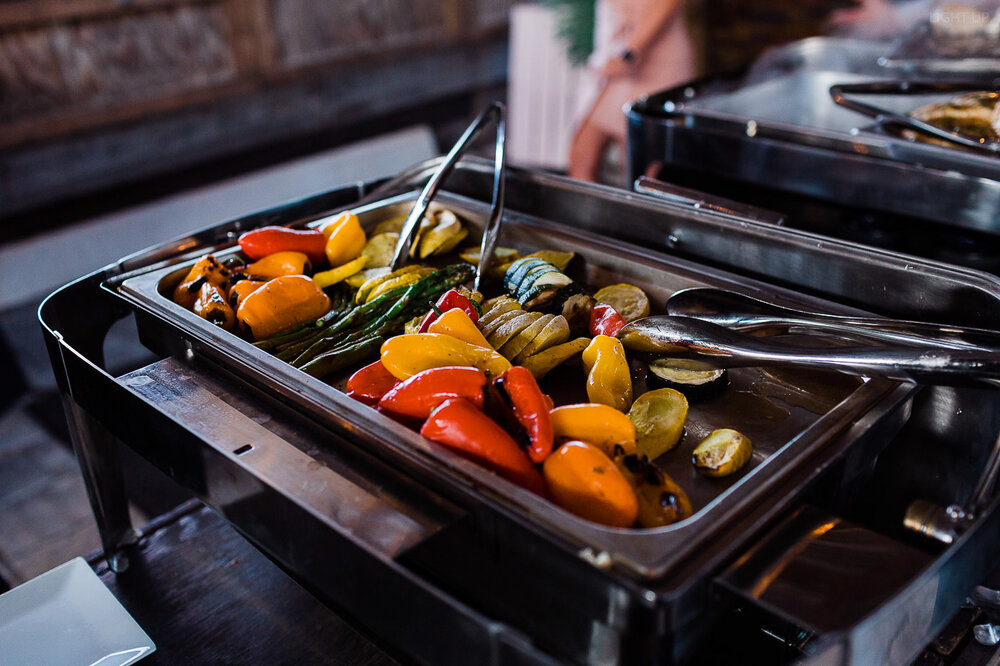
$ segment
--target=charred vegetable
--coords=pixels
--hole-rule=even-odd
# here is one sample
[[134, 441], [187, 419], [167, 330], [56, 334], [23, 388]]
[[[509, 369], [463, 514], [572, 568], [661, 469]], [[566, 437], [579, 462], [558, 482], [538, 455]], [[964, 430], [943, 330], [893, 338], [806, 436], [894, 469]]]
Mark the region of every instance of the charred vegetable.
[[208, 283], [222, 287], [227, 285], [232, 275], [231, 271], [223, 266], [213, 255], [209, 254], [201, 258], [191, 269], [179, 285], [174, 289], [173, 296], [174, 302], [183, 307], [190, 310], [194, 305], [203, 284]]
[[627, 454], [620, 450], [614, 458], [615, 463], [635, 492], [638, 506], [637, 522], [640, 527], [651, 528], [672, 524], [692, 515], [692, 504], [683, 489], [642, 454]]
[[718, 477], [729, 475], [741, 469], [750, 459], [752, 455], [752, 445], [750, 439], [735, 429], [716, 429], [699, 443], [693, 453], [693, 463], [700, 472], [709, 476]]

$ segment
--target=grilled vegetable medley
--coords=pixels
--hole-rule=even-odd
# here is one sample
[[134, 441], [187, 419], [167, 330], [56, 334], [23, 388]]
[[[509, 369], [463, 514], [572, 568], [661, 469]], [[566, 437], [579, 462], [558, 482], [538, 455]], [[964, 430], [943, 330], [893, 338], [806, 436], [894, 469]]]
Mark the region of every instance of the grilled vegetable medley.
[[[264, 226], [239, 237], [240, 253], [223, 260], [207, 254], [191, 268], [172, 292], [174, 302], [315, 377], [337, 383], [353, 371], [346, 383], [347, 394], [441, 445], [585, 519], [611, 526], [655, 528], [688, 518], [693, 507], [684, 490], [658, 467], [654, 460], [671, 452], [683, 438], [689, 400], [710, 400], [725, 387], [725, 373], [708, 377], [672, 367], [669, 359], [654, 359], [647, 369], [647, 384], [664, 387], [633, 396], [634, 359], [629, 358], [617, 336], [627, 323], [650, 314], [650, 301], [641, 288], [630, 284], [586, 285], [571, 278], [574, 253], [548, 249], [523, 256], [515, 248], [497, 248], [492, 278], [497, 286], [490, 298], [468, 289], [480, 256], [477, 248], [458, 249], [470, 231], [452, 211], [440, 210], [421, 223], [408, 266], [394, 271], [389, 268], [403, 218], [384, 220], [367, 233], [353, 213], [344, 212], [303, 230]], [[749, 438], [722, 427], [695, 448], [693, 465], [706, 476], [724, 476], [741, 471], [753, 455]], [[573, 383], [581, 400], [556, 406], [546, 390]]]

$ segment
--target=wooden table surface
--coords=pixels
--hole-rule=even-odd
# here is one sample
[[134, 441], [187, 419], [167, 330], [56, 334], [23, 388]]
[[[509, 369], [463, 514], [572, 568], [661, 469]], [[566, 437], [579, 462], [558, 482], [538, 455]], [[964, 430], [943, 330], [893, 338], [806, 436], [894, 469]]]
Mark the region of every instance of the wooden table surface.
[[343, 664], [376, 666], [398, 663], [305, 590], [257, 550], [217, 514], [194, 500], [157, 520], [145, 528], [128, 570], [119, 576], [111, 572], [100, 553], [87, 559], [96, 573], [156, 644], [157, 651], [140, 662], [145, 665], [206, 664]]

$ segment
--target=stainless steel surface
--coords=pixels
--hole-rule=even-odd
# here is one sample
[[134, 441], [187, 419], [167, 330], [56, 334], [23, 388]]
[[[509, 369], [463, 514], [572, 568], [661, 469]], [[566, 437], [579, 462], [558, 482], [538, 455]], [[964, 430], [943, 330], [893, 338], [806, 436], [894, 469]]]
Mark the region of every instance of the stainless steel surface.
[[920, 120], [906, 113], [895, 112], [878, 105], [865, 102], [848, 96], [861, 94], [870, 95], [889, 95], [906, 96], [921, 94], [947, 93], [982, 90], [983, 85], [972, 83], [926, 83], [890, 81], [861, 84], [839, 84], [831, 86], [829, 93], [836, 104], [873, 118], [880, 126], [891, 125], [910, 128], [924, 134], [950, 142], [962, 147], [991, 154], [1000, 153], [1000, 141], [989, 139], [974, 138], [958, 132], [950, 131]]
[[[357, 540], [386, 557], [394, 557], [435, 533], [462, 515], [460, 510], [443, 502], [433, 511], [409, 501], [396, 488], [361, 477], [351, 465], [351, 458], [330, 445], [328, 438], [318, 436], [264, 409], [252, 400], [238, 384], [218, 380], [200, 370], [197, 365], [168, 358], [120, 377], [119, 382], [129, 390], [157, 405], [160, 410], [195, 435], [212, 443], [213, 448], [264, 484], [282, 488], [292, 501], [307, 507], [332, 529], [347, 531]], [[251, 501], [257, 490], [253, 485], [239, 486], [231, 485], [223, 501], [234, 506]]]
[[[657, 578], [710, 537], [711, 526], [766, 492], [780, 468], [809, 453], [866, 413], [872, 418], [863, 422], [873, 427], [880, 417], [895, 411], [911, 390], [883, 382], [862, 383], [847, 377], [800, 377], [750, 370], [735, 373], [728, 398], [689, 410], [686, 438], [675, 452], [661, 460], [666, 472], [685, 488], [697, 510], [694, 518], [657, 530], [622, 530], [603, 527], [578, 518], [450, 452], [434, 446], [415, 433], [348, 398], [336, 388], [309, 377], [233, 335], [180, 308], [165, 297], [186, 269], [173, 265], [124, 280], [119, 291], [125, 298], [194, 339], [196, 351], [234, 368], [256, 382], [293, 396], [297, 406], [386, 452], [401, 466], [437, 484], [466, 484], [502, 506], [524, 513], [553, 533], [582, 547], [609, 554], [616, 565], [638, 577]], [[570, 274], [590, 286], [625, 281], [644, 288], [654, 302], [663, 302], [676, 289], [711, 282], [735, 288], [737, 282], [721, 273], [711, 274], [665, 257], [550, 222], [510, 212], [501, 231], [504, 245], [527, 251], [546, 247], [577, 252], [583, 264]], [[688, 453], [701, 436], [723, 421], [740, 428], [755, 440], [755, 458], [744, 474], [720, 482], [702, 477], [689, 463]], [[353, 209], [365, 229], [406, 210], [414, 197], [412, 193]], [[431, 205], [450, 208], [475, 230], [483, 230], [486, 213], [482, 204], [441, 193]], [[573, 401], [584, 401], [582, 379], [574, 392], [554, 387], [554, 394]], [[554, 377], [552, 386], [574, 384]], [[348, 374], [333, 380], [334, 386], [342, 386]], [[635, 383], [641, 393], [641, 376]]]
[[405, 221], [395, 248], [391, 266], [394, 270], [399, 269], [408, 259], [415, 235], [427, 210], [443, 181], [454, 168], [459, 158], [489, 121], [495, 122], [496, 128], [492, 206], [482, 237], [480, 259], [476, 269], [475, 288], [479, 289], [482, 277], [490, 269], [502, 219], [505, 183], [505, 105], [495, 101], [471, 123], [446, 156], [420, 193]]
[[840, 336], [868, 338], [892, 343], [925, 346], [929, 345], [955, 349], [1000, 348], [1000, 331], [908, 320], [836, 315], [827, 313], [809, 312], [780, 306], [736, 292], [707, 288], [694, 288], [674, 293], [667, 301], [667, 314], [693, 317], [741, 331], [755, 331], [763, 329], [796, 327]]
[[847, 371], [868, 375], [926, 383], [967, 386], [981, 379], [1000, 379], [1000, 350], [940, 349], [884, 346], [874, 347], [800, 347], [785, 340], [751, 337], [701, 319], [669, 315], [644, 317], [626, 325], [619, 335], [626, 348], [638, 351], [666, 354], [685, 361], [685, 365], [694, 368], [727, 368], [756, 366], [799, 367]]
[[[838, 71], [836, 57], [826, 69], [816, 60], [804, 61], [794, 45], [789, 45], [796, 57], [765, 56], [744, 80], [720, 82], [711, 79], [649, 95], [628, 107], [629, 178], [657, 174], [660, 163], [745, 184], [780, 190], [845, 206], [903, 215], [985, 233], [1000, 234], [1000, 162], [992, 156], [887, 135], [868, 126], [866, 119], [833, 103], [828, 91], [833, 84], [865, 83], [886, 77], [869, 69]], [[949, 95], [934, 94], [879, 101], [892, 113], [904, 114], [926, 103], [947, 101]]]
[[975, 640], [980, 644], [987, 646], [994, 646], [1000, 644], [1000, 625], [989, 623], [978, 625], [973, 628]]
[[[829, 633], [850, 628], [876, 609], [885, 596], [913, 578], [933, 560], [932, 555], [807, 504], [758, 539], [754, 546], [719, 576], [720, 586], [730, 593], [758, 603], [814, 632]], [[813, 581], [816, 586], [809, 593], [803, 590], [803, 581]]]
[[[201, 437], [102, 370], [101, 344], [110, 322], [134, 310], [152, 347], [179, 356], [213, 358], [212, 349], [182, 319], [169, 324], [111, 292], [127, 271], [187, 263], [205, 248], [225, 246], [242, 230], [266, 224], [288, 224], [351, 206], [378, 184], [360, 185], [216, 226], [185, 239], [144, 251], [59, 290], [44, 303], [39, 315], [61, 392], [75, 395], [81, 408], [146, 458], [214, 505], [233, 487], [257, 487], [253, 502], [223, 505], [228, 519], [303, 581], [349, 611], [368, 631], [421, 662], [510, 664], [543, 661], [547, 649], [566, 661], [675, 662], [690, 652], [713, 622], [721, 600], [712, 593], [710, 579], [769, 529], [804, 491], [834, 514], [846, 508], [842, 499], [861, 496], [865, 526], [886, 533], [899, 526], [893, 503], [925, 494], [938, 505], [965, 501], [1000, 426], [995, 392], [941, 387], [925, 389], [890, 418], [869, 412], [798, 464], [774, 465], [775, 481], [759, 500], [720, 526], [721, 531], [663, 578], [637, 584], [616, 567], [605, 571], [574, 552], [574, 539], [555, 539], [532, 520], [484, 497], [481, 487], [449, 485], [452, 501], [477, 512], [473, 519], [459, 524], [477, 534], [446, 528], [402, 557], [440, 541], [421, 561], [422, 571], [437, 563], [432, 586], [396, 561], [380, 557], [346, 532], [327, 527], [310, 510], [286, 499], [286, 489], [260, 482], [251, 471]], [[739, 220], [614, 189], [585, 185], [539, 172], [511, 169], [508, 175], [507, 209], [550, 220], [570, 221], [576, 228], [639, 240], [691, 280], [689, 286], [733, 279], [710, 265], [796, 287], [791, 289], [738, 277], [739, 289], [762, 298], [814, 310], [817, 304], [803, 290], [891, 316], [956, 322], [996, 328], [1000, 322], [1000, 282], [994, 276], [747, 220]], [[855, 626], [816, 637], [806, 663], [907, 663], [945, 623], [994, 561], [1000, 546], [1000, 509], [995, 497], [960, 537], [911, 581], [865, 598], [878, 607]], [[300, 405], [308, 385], [291, 390], [245, 377], [230, 381], [244, 397], [261, 388], [262, 411], [273, 419], [291, 404], [300, 423], [313, 414]], [[488, 202], [493, 170], [489, 163], [467, 159], [449, 177], [449, 190]], [[321, 437], [333, 438], [308, 455], [376, 451], [362, 429], [322, 429]], [[406, 190], [420, 187], [439, 162], [421, 163], [397, 179]], [[830, 581], [803, 580], [802, 595], [820, 594]], [[83, 442], [97, 458], [108, 452], [96, 442]], [[448, 641], [429, 642], [445, 628]], [[341, 410], [341, 402], [332, 398], [325, 408]], [[428, 492], [426, 484], [412, 484], [418, 495]], [[222, 370], [205, 369], [214, 379]]]
[[775, 224], [782, 224], [784, 217], [779, 213], [765, 210], [742, 203], [705, 194], [705, 193], [674, 185], [652, 178], [640, 176], [633, 185], [633, 189], [637, 192], [675, 203], [687, 205], [699, 210], [703, 209], [730, 216]]

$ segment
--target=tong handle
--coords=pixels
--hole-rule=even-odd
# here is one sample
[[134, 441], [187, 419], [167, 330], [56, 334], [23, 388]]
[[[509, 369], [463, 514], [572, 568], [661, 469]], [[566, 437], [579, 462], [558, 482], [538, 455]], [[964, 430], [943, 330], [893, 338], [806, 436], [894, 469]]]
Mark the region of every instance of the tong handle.
[[475, 287], [479, 287], [481, 277], [489, 270], [502, 216], [505, 185], [505, 106], [499, 102], [493, 102], [472, 122], [449, 152], [442, 163], [423, 188], [405, 222], [396, 245], [391, 266], [393, 270], [400, 268], [407, 260], [420, 223], [441, 184], [454, 168], [460, 156], [489, 121], [493, 120], [496, 124], [496, 135], [491, 213], [483, 233], [480, 259], [476, 274]]
[[859, 84], [838, 84], [830, 87], [829, 93], [836, 104], [873, 118], [879, 124], [894, 123], [962, 146], [991, 154], [1000, 153], [1000, 142], [995, 140], [975, 139], [961, 133], [943, 129], [904, 114], [901, 114], [846, 96], [856, 94], [909, 95], [983, 90], [984, 85], [973, 83], [927, 83], [900, 81], [887, 81]]

